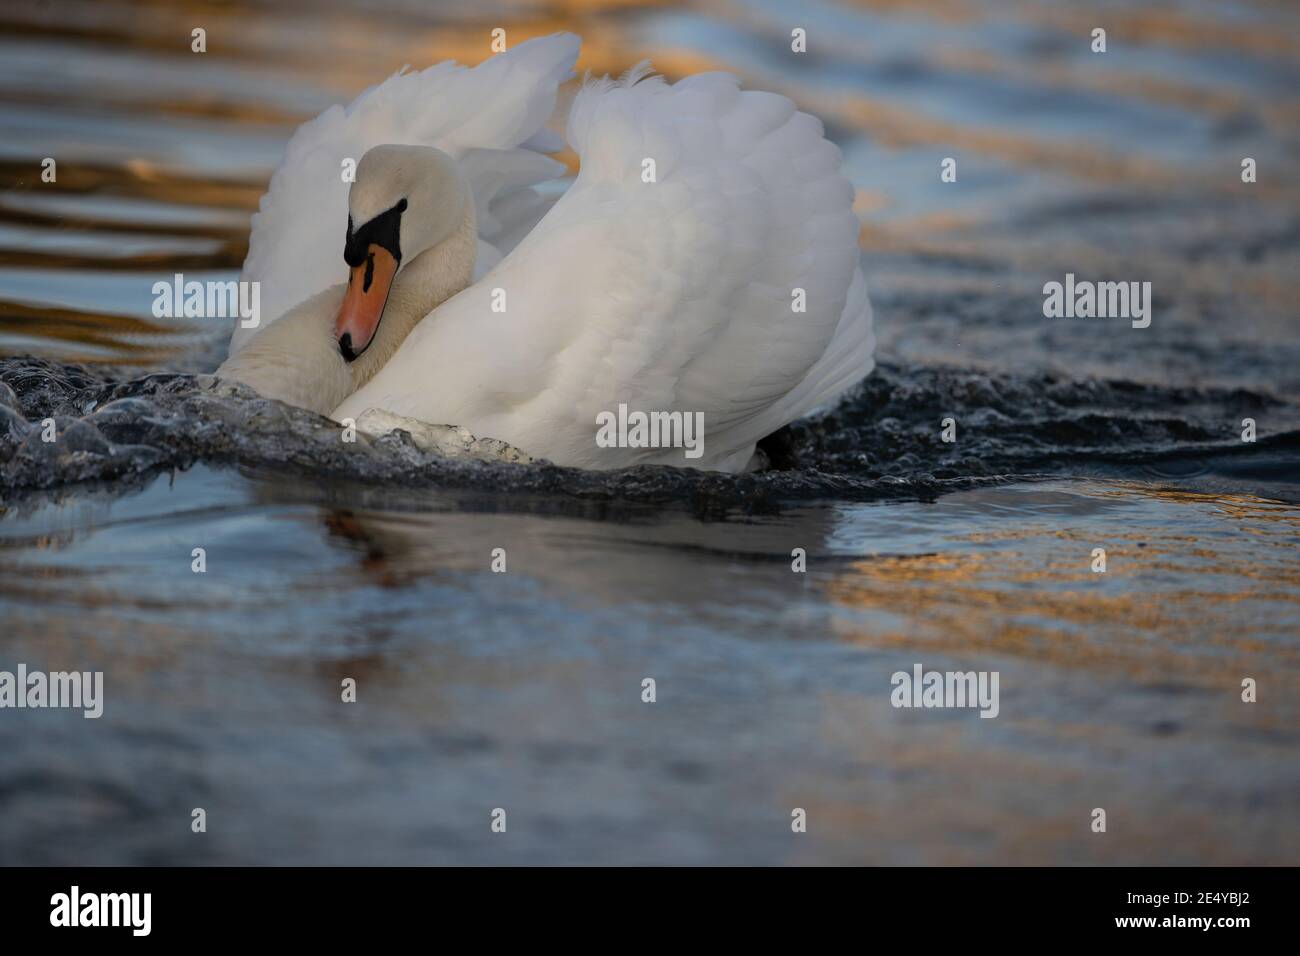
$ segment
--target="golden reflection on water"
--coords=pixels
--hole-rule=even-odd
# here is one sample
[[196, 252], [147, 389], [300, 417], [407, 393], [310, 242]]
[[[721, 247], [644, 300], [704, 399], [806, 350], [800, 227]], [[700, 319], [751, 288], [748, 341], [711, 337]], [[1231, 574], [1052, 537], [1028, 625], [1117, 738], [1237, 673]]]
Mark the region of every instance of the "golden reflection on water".
[[[1016, 528], [954, 535], [951, 548], [930, 554], [882, 557], [856, 562], [826, 584], [828, 597], [849, 610], [872, 612], [869, 625], [843, 624], [841, 639], [878, 648], [906, 648], [957, 655], [992, 653], [1061, 667], [1089, 669], [1142, 681], [1178, 680], [1208, 686], [1231, 687], [1245, 674], [1267, 670], [1278, 694], [1300, 692], [1300, 649], [1278, 637], [1295, 634], [1300, 617], [1300, 515], [1288, 506], [1243, 495], [1190, 494], [1132, 485], [1095, 491], [1097, 497], [1123, 500], [1148, 498], [1197, 511], [1184, 525], [1175, 514], [1161, 526], [1142, 530], [1102, 529], [1091, 518], [1074, 526], [1019, 520]], [[1092, 549], [1106, 549], [1106, 572], [1092, 572]]]
[[[803, 848], [806, 861], [863, 862], [861, 846], [879, 848], [871, 862], [977, 865], [983, 862], [1136, 865], [1149, 862], [1251, 864], [1286, 861], [1294, 826], [1226, 795], [1231, 788], [1201, 778], [1190, 789], [1177, 755], [1211, 739], [1241, 760], [1248, 751], [1272, 760], [1288, 760], [1300, 714], [1300, 654], [1293, 639], [1300, 626], [1300, 516], [1292, 506], [1238, 494], [1195, 494], [1123, 483], [1072, 488], [1124, 512], [1147, 502], [1162, 520], [1105, 523], [1096, 516], [1015, 519], [1016, 528], [953, 531], [933, 554], [883, 556], [855, 562], [823, 581], [823, 592], [847, 613], [835, 629], [843, 642], [929, 668], [988, 669], [1002, 672], [1001, 712], [997, 721], [907, 719], [889, 705], [883, 683], [879, 694], [823, 696], [818, 740], [847, 756], [819, 777], [792, 779], [782, 797], [824, 823], [827, 833], [853, 832], [860, 842], [851, 848], [829, 840]], [[1125, 820], [1123, 841], [1098, 842], [1082, 822], [1102, 795], [1111, 818]], [[846, 772], [870, 777], [871, 800], [844, 800], [832, 783]], [[1268, 705], [1241, 703], [1241, 680], [1255, 678]], [[1107, 573], [1089, 571], [1094, 546], [1107, 548]], [[1095, 706], [1080, 711], [1080, 693]]]

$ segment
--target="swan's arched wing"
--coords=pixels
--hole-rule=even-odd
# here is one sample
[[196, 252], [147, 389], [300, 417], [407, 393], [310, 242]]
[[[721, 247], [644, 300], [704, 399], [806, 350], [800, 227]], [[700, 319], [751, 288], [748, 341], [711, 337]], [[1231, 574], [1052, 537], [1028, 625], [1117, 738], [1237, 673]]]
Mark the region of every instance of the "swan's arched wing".
[[[580, 40], [571, 34], [558, 34], [525, 42], [470, 69], [448, 61], [419, 72], [401, 72], [361, 94], [347, 106], [333, 106], [296, 130], [253, 219], [249, 248], [241, 278], [260, 282], [262, 325], [274, 320], [298, 303], [347, 277], [342, 251], [347, 219], [348, 183], [343, 180], [343, 159], [358, 160], [371, 147], [387, 143], [435, 146], [460, 159], [475, 195], [482, 240], [510, 239], [539, 218], [545, 208], [530, 186], [563, 174], [564, 166], [539, 152], [562, 146], [543, 128], [554, 109], [558, 85], [571, 75]], [[257, 331], [237, 328], [231, 342], [232, 353]], [[485, 257], [494, 262], [504, 249], [484, 249]]]
[[[870, 307], [861, 273], [852, 187], [840, 172], [840, 152], [824, 138], [822, 124], [777, 94], [740, 91], [735, 77], [717, 73], [694, 76], [669, 87], [658, 78], [589, 85], [576, 97], [567, 130], [582, 163], [576, 181], [545, 217], [494, 270], [423, 321], [381, 373], [335, 412], [337, 418], [375, 406], [430, 422], [455, 423], [564, 463], [604, 468], [650, 460], [730, 469], [742, 465], [757, 440], [843, 391], [871, 370], [874, 345]], [[705, 457], [686, 461], [680, 452], [598, 449], [596, 416], [623, 403], [632, 411], [704, 412]]]

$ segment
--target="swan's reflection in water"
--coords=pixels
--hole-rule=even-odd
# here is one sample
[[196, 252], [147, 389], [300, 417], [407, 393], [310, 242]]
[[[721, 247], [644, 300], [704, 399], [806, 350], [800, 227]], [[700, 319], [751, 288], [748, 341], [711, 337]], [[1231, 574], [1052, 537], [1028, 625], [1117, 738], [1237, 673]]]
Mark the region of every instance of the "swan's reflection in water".
[[[791, 572], [793, 548], [842, 564], [850, 558], [826, 553], [835, 514], [827, 509], [811, 509], [797, 516], [702, 523], [680, 514], [623, 513], [618, 520], [579, 521], [544, 506], [533, 514], [446, 511], [427, 513], [402, 513], [329, 508], [320, 517], [330, 539], [352, 553], [365, 579], [382, 587], [399, 587], [426, 578], [456, 578], [483, 573], [497, 574], [503, 584], [510, 575], [520, 576], [548, 593], [592, 606], [616, 607], [628, 603], [670, 604], [692, 613], [707, 614], [718, 608], [720, 596], [744, 580], [756, 593], [788, 598], [802, 580]], [[493, 571], [493, 566], [506, 568], [504, 575]]]

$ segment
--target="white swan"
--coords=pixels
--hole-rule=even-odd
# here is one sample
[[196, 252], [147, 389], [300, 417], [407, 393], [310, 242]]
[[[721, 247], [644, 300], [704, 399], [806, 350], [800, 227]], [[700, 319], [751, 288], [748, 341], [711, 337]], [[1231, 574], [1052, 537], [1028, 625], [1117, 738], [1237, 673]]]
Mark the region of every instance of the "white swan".
[[[840, 173], [840, 151], [824, 139], [821, 123], [779, 95], [739, 90], [736, 78], [720, 73], [695, 75], [670, 86], [639, 68], [619, 82], [589, 81], [574, 99], [566, 132], [581, 165], [574, 183], [551, 208], [531, 186], [555, 177], [559, 165], [539, 152], [559, 146], [542, 128], [576, 56], [577, 38], [562, 34], [525, 43], [470, 70], [446, 65], [391, 78], [344, 109], [334, 108], [297, 131], [256, 217], [243, 278], [262, 282], [263, 315], [286, 313], [258, 331], [238, 330], [218, 376], [243, 381], [265, 394], [344, 419], [375, 409], [425, 422], [456, 424], [564, 465], [603, 469], [655, 462], [737, 472], [749, 463], [757, 440], [840, 394], [871, 371], [874, 346], [871, 309], [859, 261], [852, 187]], [[604, 447], [596, 441], [601, 416], [622, 406], [633, 412], [703, 413], [703, 456], [688, 459], [681, 447]], [[339, 173], [342, 160], [363, 155], [349, 190]]]

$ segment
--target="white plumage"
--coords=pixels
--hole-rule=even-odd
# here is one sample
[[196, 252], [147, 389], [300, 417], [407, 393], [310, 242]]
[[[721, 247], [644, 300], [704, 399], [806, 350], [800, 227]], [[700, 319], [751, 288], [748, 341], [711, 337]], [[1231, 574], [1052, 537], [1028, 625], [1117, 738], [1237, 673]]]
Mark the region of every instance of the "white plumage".
[[[558, 85], [571, 77], [580, 39], [567, 33], [526, 42], [471, 69], [447, 61], [418, 72], [402, 71], [360, 94], [349, 106], [335, 105], [299, 128], [292, 137], [252, 220], [249, 248], [240, 279], [261, 282], [262, 327], [302, 301], [347, 278], [342, 252], [348, 214], [349, 183], [343, 178], [343, 160], [358, 162], [371, 147], [388, 143], [435, 146], [457, 159], [474, 192], [480, 236], [479, 270], [486, 272], [551, 205], [529, 187], [565, 174], [565, 166], [543, 154], [563, 147], [562, 141], [544, 127], [555, 108]], [[258, 330], [239, 328], [231, 338], [231, 355], [240, 349]]]
[[[530, 147], [555, 148], [537, 136], [576, 54], [576, 37], [559, 35], [532, 41], [469, 70], [444, 65], [392, 78], [343, 110], [335, 107], [297, 132], [257, 217], [244, 277], [261, 279], [270, 316], [346, 277], [341, 257], [347, 191], [338, 180], [339, 154], [387, 142], [433, 144], [455, 156], [471, 182], [483, 237], [505, 237], [503, 258], [466, 290], [433, 309], [372, 379], [334, 410], [336, 420], [376, 408], [428, 422], [460, 425], [562, 464], [603, 469], [651, 462], [740, 471], [762, 437], [842, 393], [872, 370], [872, 313], [859, 261], [852, 187], [840, 172], [840, 152], [824, 138], [822, 124], [776, 93], [741, 91], [735, 77], [721, 73], [695, 75], [670, 86], [639, 67], [619, 81], [589, 81], [577, 95], [568, 120], [567, 139], [581, 160], [576, 180], [550, 210], [529, 187], [555, 175], [555, 165]], [[633, 410], [704, 413], [704, 457], [685, 461], [682, 449], [597, 447], [597, 416], [622, 404]]]

